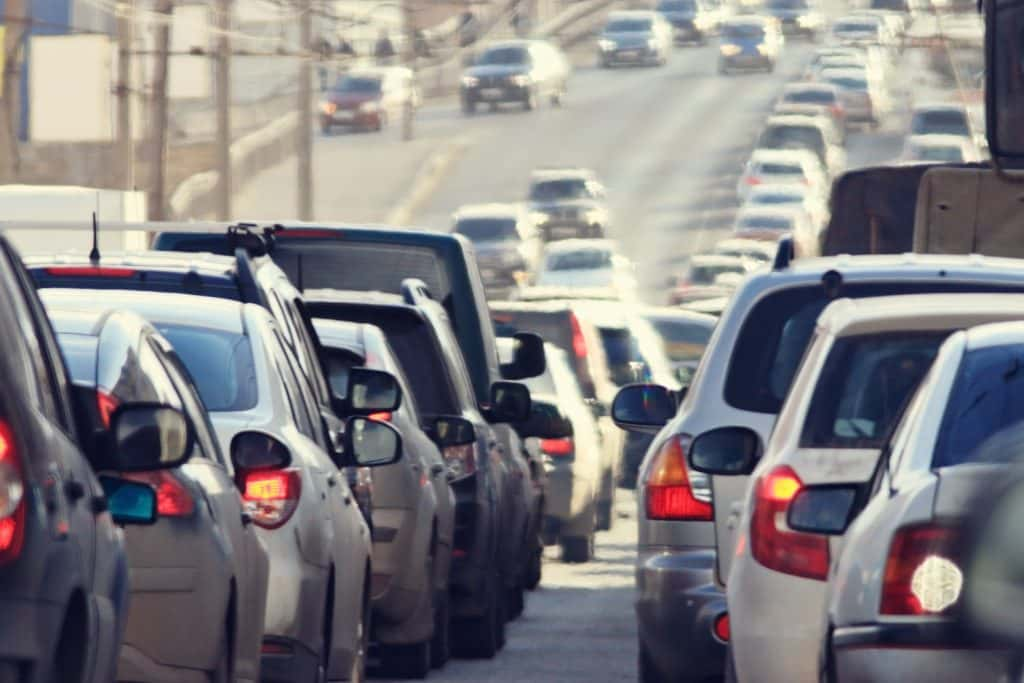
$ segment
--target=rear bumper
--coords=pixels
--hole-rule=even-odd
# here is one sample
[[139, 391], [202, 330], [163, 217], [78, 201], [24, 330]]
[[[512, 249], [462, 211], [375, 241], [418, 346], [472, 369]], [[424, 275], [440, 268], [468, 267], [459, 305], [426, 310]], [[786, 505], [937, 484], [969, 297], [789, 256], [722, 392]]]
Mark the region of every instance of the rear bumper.
[[288, 652], [276, 653], [270, 653], [264, 652], [261, 657], [260, 683], [301, 683], [316, 680], [319, 659], [318, 654], [302, 642], [284, 638], [265, 637], [264, 641], [268, 646], [275, 647]]
[[44, 669], [50, 665], [63, 618], [61, 606], [56, 603], [34, 600], [0, 599], [0, 614], [4, 615], [0, 622], [0, 682], [13, 681], [17, 683], [43, 682], [47, 673]]
[[739, 55], [731, 57], [722, 56], [719, 63], [722, 68], [737, 70], [753, 70], [762, 69], [773, 65], [775, 61], [774, 57], [761, 55]]
[[662, 676], [675, 680], [702, 680], [723, 675], [726, 645], [713, 637], [713, 619], [726, 611], [726, 595], [714, 584], [715, 552], [709, 549], [677, 550], [666, 548], [640, 548], [636, 568], [637, 599], [635, 604], [639, 637], [651, 662]]
[[506, 83], [504, 84], [484, 87], [478, 86], [471, 88], [462, 88], [461, 96], [463, 103], [498, 103], [523, 102], [527, 100], [531, 91], [530, 86], [519, 86]]
[[659, 54], [657, 50], [645, 46], [643, 47], [617, 49], [599, 52], [600, 57], [605, 64], [642, 64], [647, 63], [654, 59], [658, 58]]
[[473, 617], [482, 615], [485, 606], [481, 598], [487, 586], [487, 571], [493, 569], [494, 545], [497, 539], [490, 537], [493, 526], [492, 508], [488, 502], [477, 500], [477, 486], [482, 484], [478, 474], [453, 485], [456, 495], [455, 526], [455, 538], [449, 580], [451, 602], [450, 607], [453, 617]]
[[327, 126], [375, 127], [382, 122], [382, 114], [380, 110], [369, 112], [349, 111], [339, 111], [332, 115], [321, 114], [321, 126]]

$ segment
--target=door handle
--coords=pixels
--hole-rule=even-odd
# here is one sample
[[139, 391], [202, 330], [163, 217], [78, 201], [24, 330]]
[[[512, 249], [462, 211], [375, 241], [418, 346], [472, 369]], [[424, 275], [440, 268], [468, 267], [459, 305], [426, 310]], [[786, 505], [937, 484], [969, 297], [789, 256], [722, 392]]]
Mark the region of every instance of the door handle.
[[440, 464], [433, 464], [430, 469], [432, 476], [438, 476], [444, 473], [446, 469], [444, 465]]
[[86, 495], [85, 487], [81, 483], [74, 480], [70, 480], [64, 483], [64, 493], [70, 503], [75, 504]]
[[330, 474], [327, 478], [327, 485], [330, 487], [335, 487], [337, 484], [337, 480], [335, 476]]

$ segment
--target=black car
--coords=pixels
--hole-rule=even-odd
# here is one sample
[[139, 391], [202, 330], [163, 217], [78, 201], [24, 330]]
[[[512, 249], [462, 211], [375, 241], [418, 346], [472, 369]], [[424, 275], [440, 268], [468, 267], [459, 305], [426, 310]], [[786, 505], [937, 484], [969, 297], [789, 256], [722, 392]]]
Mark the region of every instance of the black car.
[[[506, 382], [494, 383], [486, 416], [475, 399], [463, 356], [443, 307], [425, 294], [422, 283], [411, 280], [402, 295], [322, 290], [307, 292], [309, 309], [316, 318], [370, 323], [380, 327], [402, 365], [418, 408], [442, 450], [456, 499], [455, 527], [450, 580], [450, 604], [453, 623], [453, 647], [457, 653], [490, 658], [503, 646], [506, 616], [522, 610], [525, 571], [524, 548], [532, 524], [523, 516], [526, 505], [516, 500], [522, 490], [524, 462], [501, 448], [491, 422], [525, 420], [529, 415], [529, 394], [524, 386]], [[505, 408], [500, 393], [519, 390], [524, 411], [518, 414]], [[461, 431], [462, 439], [451, 436]]]
[[800, 35], [813, 41], [825, 30], [825, 22], [823, 14], [812, 4], [812, 0], [765, 0], [763, 7], [764, 12], [778, 20], [783, 34], [788, 35]]
[[706, 0], [661, 0], [657, 6], [657, 10], [673, 26], [675, 43], [690, 43], [705, 44], [708, 36], [717, 30], [718, 15], [711, 3]]
[[519, 104], [526, 110], [536, 109], [542, 100], [547, 100], [554, 104], [560, 104], [566, 92], [570, 69], [568, 62], [559, 50], [548, 42], [534, 40], [516, 40], [497, 43], [486, 48], [477, 56], [472, 65], [464, 71], [461, 79], [460, 94], [463, 112], [473, 114], [479, 104], [487, 104], [494, 110], [501, 104]]
[[593, 171], [583, 168], [545, 168], [536, 170], [531, 174], [528, 197], [531, 210], [539, 217], [540, 229], [545, 242], [576, 238], [604, 238], [609, 221], [609, 214], [605, 201], [605, 190]]

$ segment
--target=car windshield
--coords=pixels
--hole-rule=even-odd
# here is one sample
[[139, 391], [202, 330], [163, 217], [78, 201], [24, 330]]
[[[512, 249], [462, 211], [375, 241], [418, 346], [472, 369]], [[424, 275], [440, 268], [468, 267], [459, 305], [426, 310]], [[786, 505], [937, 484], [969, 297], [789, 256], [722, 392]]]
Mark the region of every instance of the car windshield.
[[824, 105], [833, 104], [836, 100], [836, 96], [833, 91], [816, 89], [817, 90], [802, 90], [786, 93], [783, 98], [785, 102], [800, 104], [820, 104]]
[[803, 167], [795, 163], [791, 164], [772, 162], [760, 163], [757, 168], [757, 174], [762, 175], [793, 175], [804, 176]]
[[826, 80], [836, 86], [845, 90], [858, 91], [866, 91], [868, 87], [866, 79], [844, 76], [838, 76], [826, 75]]
[[911, 333], [893, 332], [842, 337], [834, 343], [817, 380], [800, 440], [802, 448], [879, 448], [906, 401], [924, 377], [948, 332]]
[[714, 329], [713, 322], [702, 323], [658, 317], [647, 317], [662, 340], [665, 352], [672, 363], [689, 362], [694, 362], [700, 359]]
[[758, 147], [766, 149], [807, 149], [812, 151], [822, 159], [825, 154], [825, 141], [821, 130], [812, 126], [784, 125], [773, 125], [767, 127], [763, 132], [758, 141]]
[[521, 47], [501, 47], [499, 48], [492, 48], [481, 54], [476, 63], [483, 66], [520, 65], [528, 63], [528, 49]]
[[610, 21], [605, 28], [605, 33], [632, 33], [649, 32], [651, 29], [651, 19], [619, 19]]
[[482, 218], [464, 219], [457, 221], [456, 232], [475, 242], [484, 242], [514, 240], [518, 238], [517, 224], [514, 219]]
[[610, 268], [612, 261], [611, 254], [607, 251], [594, 249], [551, 254], [547, 257], [545, 269], [551, 271], [580, 270]]
[[713, 265], [694, 265], [690, 267], [689, 274], [689, 281], [694, 284], [713, 284], [716, 278], [723, 273], [737, 273], [742, 274], [746, 272], [745, 267], [741, 264], [717, 264]]
[[939, 162], [963, 162], [964, 160], [962, 149], [957, 146], [949, 146], [925, 145], [914, 149], [911, 158], [922, 161]]
[[1019, 460], [1024, 452], [1024, 345], [999, 345], [971, 350], [965, 354], [949, 397], [932, 461], [932, 467], [939, 468], [973, 462], [1004, 463]]
[[723, 37], [729, 39], [762, 39], [766, 33], [762, 26], [749, 24], [724, 25], [721, 31]]
[[793, 226], [794, 218], [787, 216], [747, 216], [738, 220], [737, 227], [742, 229], [759, 230], [790, 230]]
[[833, 28], [834, 34], [853, 33], [873, 33], [877, 32], [877, 24], [872, 22], [848, 21], [842, 21], [835, 24]]
[[340, 93], [363, 93], [368, 94], [379, 93], [381, 90], [382, 81], [378, 78], [351, 76], [344, 76], [338, 80], [333, 91]]
[[207, 409], [212, 412], [233, 412], [249, 410], [258, 405], [258, 388], [256, 370], [249, 338], [243, 335], [224, 331], [176, 324], [155, 324], [156, 329], [168, 339], [189, 372]]
[[559, 179], [557, 180], [549, 180], [537, 181], [532, 184], [529, 198], [534, 201], [553, 201], [594, 198], [586, 180], [580, 179]]
[[766, 0], [765, 6], [772, 9], [808, 9], [809, 6], [807, 0]]
[[966, 116], [963, 112], [952, 110], [919, 112], [914, 115], [911, 129], [913, 134], [940, 134], [968, 136], [970, 132]]
[[695, 0], [665, 0], [658, 5], [658, 10], [664, 12], [691, 12], [696, 10], [696, 4]]

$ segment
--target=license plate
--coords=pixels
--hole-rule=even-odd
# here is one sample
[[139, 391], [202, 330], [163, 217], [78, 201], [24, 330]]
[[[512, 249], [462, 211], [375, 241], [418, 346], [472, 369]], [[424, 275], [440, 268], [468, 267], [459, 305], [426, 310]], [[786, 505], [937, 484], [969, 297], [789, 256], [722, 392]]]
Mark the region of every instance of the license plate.
[[565, 226], [563, 227], [558, 227], [550, 229], [549, 233], [552, 238], [559, 239], [568, 239], [578, 237], [578, 229], [574, 227]]
[[338, 121], [352, 121], [355, 117], [355, 113], [351, 111], [346, 111], [337, 111], [334, 115], [334, 119]]
[[630, 60], [639, 58], [639, 51], [631, 50], [627, 50], [625, 51], [621, 51], [616, 55], [621, 59]]
[[499, 88], [485, 88], [480, 91], [480, 94], [483, 99], [500, 99], [504, 95], [504, 91]]

